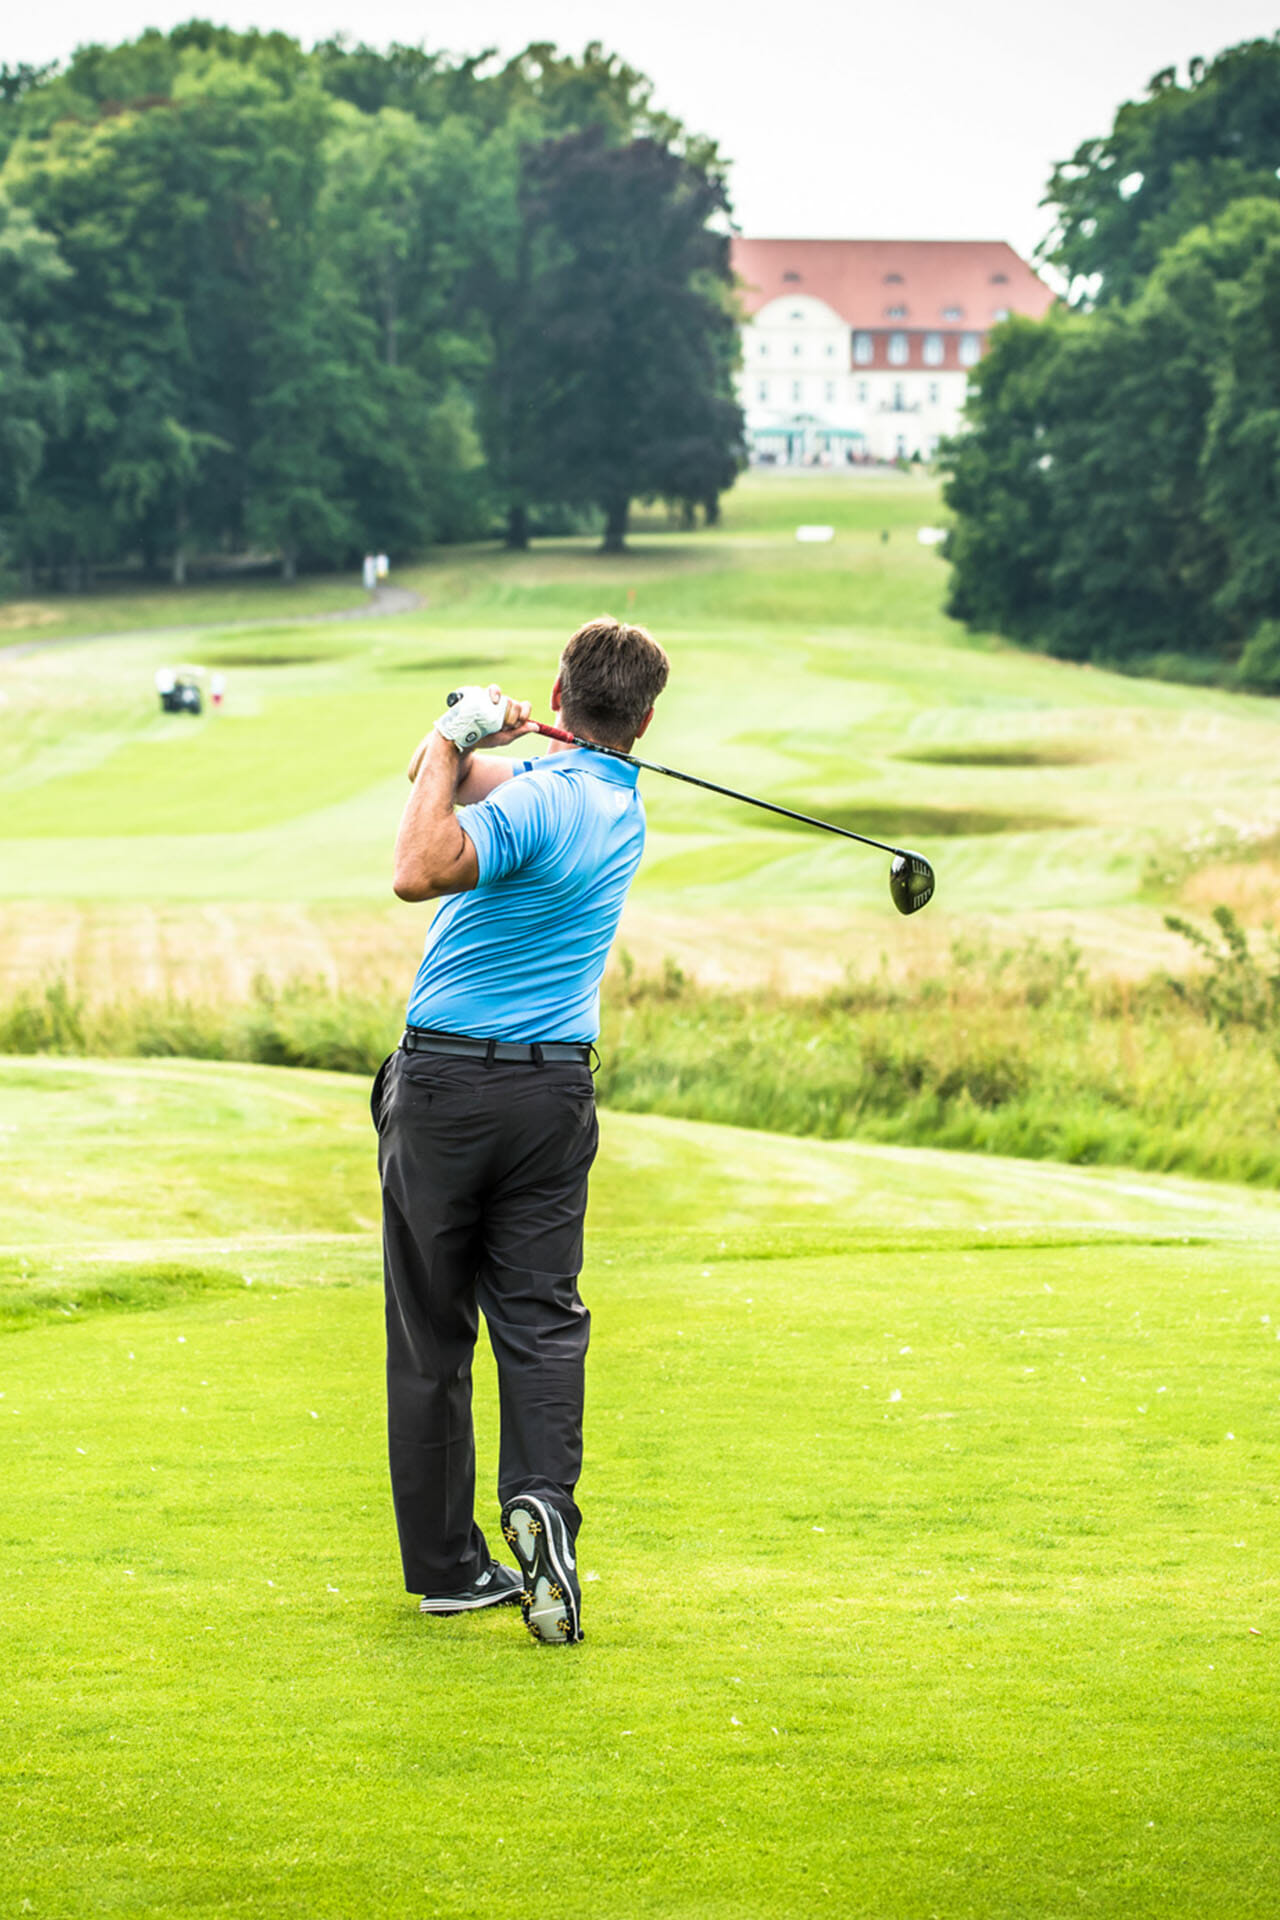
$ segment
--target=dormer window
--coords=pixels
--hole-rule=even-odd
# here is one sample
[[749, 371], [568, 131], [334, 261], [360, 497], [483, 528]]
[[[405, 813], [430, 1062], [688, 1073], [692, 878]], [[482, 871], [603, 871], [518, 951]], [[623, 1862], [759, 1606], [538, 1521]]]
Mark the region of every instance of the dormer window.
[[1003, 285], [1008, 284], [1009, 276], [1002, 272], [998, 272], [991, 275], [991, 284], [996, 285]]
[[784, 283], [799, 283], [802, 277], [799, 272], [789, 270], [784, 272], [782, 276]]
[[944, 308], [942, 314], [943, 319], [947, 321], [961, 321], [965, 315], [962, 307], [952, 305]]
[[894, 272], [890, 272], [884, 276], [884, 284], [903, 284], [903, 277], [900, 273]]
[[905, 306], [899, 305], [894, 305], [886, 308], [886, 316], [891, 319], [896, 320], [900, 320], [906, 317], [906, 310]]

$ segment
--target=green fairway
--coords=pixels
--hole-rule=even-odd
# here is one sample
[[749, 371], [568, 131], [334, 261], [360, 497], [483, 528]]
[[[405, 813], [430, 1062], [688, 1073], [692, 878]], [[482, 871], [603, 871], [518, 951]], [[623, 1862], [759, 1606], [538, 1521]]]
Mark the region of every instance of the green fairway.
[[[607, 607], [648, 622], [673, 652], [673, 679], [645, 748], [658, 759], [926, 850], [939, 870], [938, 896], [926, 913], [904, 923], [889, 906], [884, 859], [654, 777], [643, 782], [652, 833], [622, 938], [644, 968], [671, 957], [704, 979], [814, 985], [878, 966], [939, 968], [954, 935], [1072, 934], [1109, 971], [1140, 972], [1179, 951], [1160, 926], [1168, 901], [1231, 899], [1253, 920], [1273, 910], [1280, 867], [1280, 729], [1275, 701], [1123, 678], [972, 640], [940, 613], [946, 566], [914, 536], [941, 513], [935, 483], [912, 475], [748, 475], [726, 500], [723, 527], [688, 535], [642, 520], [629, 554], [605, 560], [588, 540], [541, 542], [523, 556], [488, 547], [445, 549], [400, 577], [426, 604], [390, 619], [232, 626], [220, 596], [194, 593], [182, 603], [204, 630], [149, 635], [143, 598], [132, 635], [64, 645], [55, 626], [0, 662], [0, 977], [12, 983], [58, 967], [98, 992], [176, 986], [238, 994], [255, 972], [403, 977], [425, 932], [424, 914], [389, 906], [388, 863], [409, 751], [455, 681], [496, 676], [543, 712], [559, 646], [581, 618]], [[177, 650], [227, 674], [226, 711], [196, 720], [157, 712], [151, 674]], [[304, 615], [338, 587], [320, 586], [265, 603]], [[829, 521], [836, 533], [829, 546], [796, 545], [800, 521]], [[149, 611], [171, 621], [171, 593]]]
[[[1280, 1229], [1268, 1197], [1190, 1181], [768, 1136], [641, 1116], [605, 1115], [584, 1288], [595, 1315], [582, 1543], [588, 1640], [579, 1650], [535, 1649], [511, 1613], [427, 1622], [400, 1591], [383, 1461], [376, 1199], [363, 1081], [213, 1064], [40, 1061], [0, 1063], [0, 1239], [4, 1433], [5, 1910], [42, 1915], [475, 1916], [520, 1897], [567, 1916], [799, 1916], [822, 1910], [874, 1919], [1271, 1914], [1277, 1870], [1276, 1350]], [[493, 1523], [494, 1393], [487, 1355], [478, 1369], [482, 1519]]]

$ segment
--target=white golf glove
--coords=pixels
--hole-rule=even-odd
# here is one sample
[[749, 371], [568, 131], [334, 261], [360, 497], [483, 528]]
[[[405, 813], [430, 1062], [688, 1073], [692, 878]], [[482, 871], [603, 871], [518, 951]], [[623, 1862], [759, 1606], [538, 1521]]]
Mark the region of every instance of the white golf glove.
[[508, 703], [505, 696], [486, 687], [468, 686], [449, 694], [447, 710], [434, 723], [435, 731], [456, 745], [461, 753], [469, 751], [483, 739], [500, 731], [504, 725]]

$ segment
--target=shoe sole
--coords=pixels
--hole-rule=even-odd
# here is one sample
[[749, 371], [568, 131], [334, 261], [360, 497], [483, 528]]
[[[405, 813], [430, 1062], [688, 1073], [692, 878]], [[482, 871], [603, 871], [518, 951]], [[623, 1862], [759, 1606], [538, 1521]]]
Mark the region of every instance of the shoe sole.
[[501, 1591], [493, 1596], [488, 1595], [467, 1600], [461, 1604], [449, 1602], [433, 1603], [423, 1600], [419, 1606], [419, 1612], [434, 1617], [455, 1617], [461, 1613], [498, 1606], [514, 1604], [521, 1600], [521, 1591]]
[[525, 1580], [522, 1607], [525, 1624], [533, 1638], [543, 1644], [570, 1644], [582, 1641], [577, 1581], [573, 1567], [564, 1565], [561, 1556], [561, 1532], [566, 1531], [558, 1515], [553, 1516], [544, 1502], [532, 1497], [517, 1497], [503, 1509], [502, 1532], [516, 1557]]

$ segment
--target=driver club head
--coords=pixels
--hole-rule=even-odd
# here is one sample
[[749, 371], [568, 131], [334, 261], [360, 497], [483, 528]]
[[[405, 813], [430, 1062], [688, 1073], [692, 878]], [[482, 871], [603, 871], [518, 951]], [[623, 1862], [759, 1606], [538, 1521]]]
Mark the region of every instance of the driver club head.
[[928, 861], [918, 854], [907, 852], [894, 855], [890, 870], [890, 893], [894, 904], [900, 913], [908, 915], [918, 911], [929, 903], [935, 889], [935, 875]]

